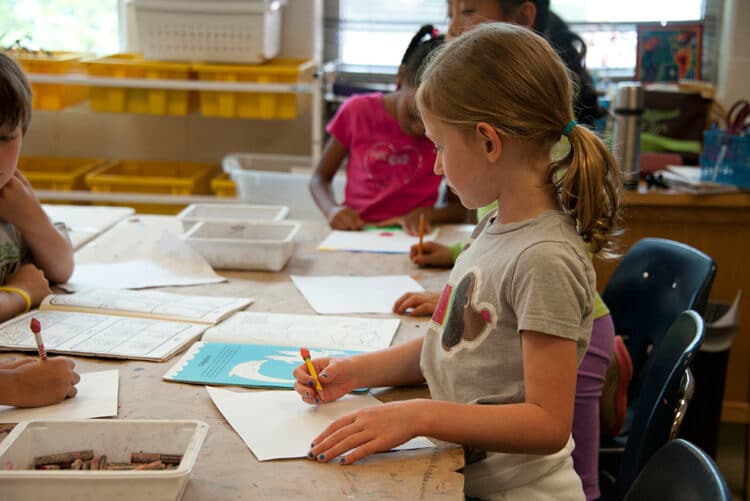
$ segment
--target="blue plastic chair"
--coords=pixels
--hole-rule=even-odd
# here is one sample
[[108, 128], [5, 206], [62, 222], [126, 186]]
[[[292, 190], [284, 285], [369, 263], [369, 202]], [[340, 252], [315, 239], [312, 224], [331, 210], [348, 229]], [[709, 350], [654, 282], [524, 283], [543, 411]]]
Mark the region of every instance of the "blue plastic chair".
[[653, 352], [649, 369], [645, 379], [641, 396], [634, 413], [631, 431], [619, 465], [619, 470], [612, 486], [603, 496], [607, 500], [622, 500], [640, 472], [655, 452], [676, 436], [681, 418], [686, 406], [685, 384], [690, 362], [699, 348], [703, 338], [704, 327], [702, 318], [694, 311], [688, 310], [679, 315]]
[[645, 466], [625, 496], [625, 501], [642, 501], [647, 500], [670, 501], [732, 501], [731, 493], [717, 466], [708, 454], [689, 442], [682, 439], [678, 439], [670, 442], [657, 451]]
[[[716, 272], [716, 264], [711, 257], [692, 247], [682, 243], [665, 239], [645, 238], [637, 242], [627, 251], [611, 277], [602, 295], [604, 301], [611, 313], [616, 333], [623, 338], [633, 363], [633, 377], [628, 390], [628, 400], [633, 403], [637, 402], [648, 365], [649, 352], [654, 347], [658, 346], [669, 328], [681, 312], [690, 309], [703, 314]], [[629, 418], [623, 431], [625, 436], [619, 440], [620, 446], [625, 444]]]

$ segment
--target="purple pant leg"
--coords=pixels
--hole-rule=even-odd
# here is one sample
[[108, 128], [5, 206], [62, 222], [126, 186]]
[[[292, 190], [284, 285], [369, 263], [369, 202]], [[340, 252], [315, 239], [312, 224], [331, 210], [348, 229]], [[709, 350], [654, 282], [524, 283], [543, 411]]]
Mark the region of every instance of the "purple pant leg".
[[594, 320], [589, 347], [578, 370], [572, 433], [575, 445], [572, 455], [575, 470], [581, 478], [586, 497], [589, 501], [600, 497], [598, 478], [598, 458], [600, 438], [600, 425], [599, 402], [606, 373], [613, 350], [614, 338], [614, 328], [610, 314]]

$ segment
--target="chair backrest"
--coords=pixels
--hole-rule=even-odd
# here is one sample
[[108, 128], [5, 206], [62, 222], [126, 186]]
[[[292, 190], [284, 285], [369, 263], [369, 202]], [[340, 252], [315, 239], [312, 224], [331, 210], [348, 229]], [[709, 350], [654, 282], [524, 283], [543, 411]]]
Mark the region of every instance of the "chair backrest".
[[682, 403], [685, 374], [694, 355], [699, 348], [703, 338], [704, 330], [703, 320], [695, 311], [689, 310], [679, 315], [652, 354], [652, 359], [634, 415], [630, 434], [627, 441], [615, 483], [610, 497], [614, 499], [622, 499], [641, 470], [654, 453], [670, 440], [676, 413]]
[[637, 401], [651, 348], [658, 346], [670, 326], [681, 312], [690, 309], [702, 313], [705, 308], [716, 271], [716, 265], [711, 257], [685, 244], [665, 239], [645, 238], [637, 242], [627, 251], [611, 277], [602, 295], [603, 300], [610, 310], [617, 334], [623, 337], [633, 363], [633, 377], [628, 393], [630, 401]]
[[716, 464], [705, 452], [689, 442], [678, 438], [668, 443], [655, 453], [645, 466], [627, 493], [625, 501], [657, 500], [662, 501], [700, 501], [704, 500], [721, 501], [732, 501], [731, 493]]

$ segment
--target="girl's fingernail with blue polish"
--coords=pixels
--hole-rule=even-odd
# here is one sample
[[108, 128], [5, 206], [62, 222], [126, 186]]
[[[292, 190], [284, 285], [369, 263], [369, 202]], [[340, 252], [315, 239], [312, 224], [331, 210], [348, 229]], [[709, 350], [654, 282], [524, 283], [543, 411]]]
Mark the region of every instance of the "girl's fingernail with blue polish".
[[326, 379], [328, 378], [328, 374], [325, 372], [323, 372], [319, 375], [323, 378], [327, 378]]
[[309, 398], [310, 396], [310, 394], [307, 390], [305, 393], [305, 396]]
[[316, 397], [314, 401], [315, 401], [316, 405], [318, 403], [320, 403], [320, 401], [318, 397]]
[[323, 460], [325, 459], [325, 455], [324, 454], [321, 454], [318, 456], [318, 460]]
[[314, 455], [312, 451], [309, 451], [307, 455], [308, 458], [313, 459], [314, 457]]
[[311, 386], [311, 388], [314, 384], [314, 383], [312, 380], [308, 382], [309, 386]]
[[342, 464], [346, 462], [346, 458], [345, 457], [341, 457], [340, 459], [340, 463], [342, 463]]

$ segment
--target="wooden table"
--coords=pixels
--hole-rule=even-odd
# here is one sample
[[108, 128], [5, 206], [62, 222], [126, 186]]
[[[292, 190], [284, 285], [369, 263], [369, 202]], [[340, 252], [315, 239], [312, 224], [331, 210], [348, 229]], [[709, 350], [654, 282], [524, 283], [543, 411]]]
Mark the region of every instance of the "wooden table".
[[[117, 418], [198, 419], [206, 421], [210, 428], [184, 495], [183, 500], [285, 499], [318, 499], [422, 499], [463, 500], [463, 476], [456, 471], [464, 466], [462, 449], [454, 447], [397, 452], [373, 456], [354, 465], [343, 466], [317, 463], [305, 459], [259, 462], [218, 411], [202, 386], [163, 382], [161, 377], [177, 358], [164, 363], [151, 363], [139, 361], [113, 361], [75, 357], [77, 368], [84, 372], [116, 368], [120, 370], [119, 410]], [[314, 314], [310, 306], [289, 279], [289, 274], [312, 275], [350, 274], [359, 275], [411, 274], [429, 290], [441, 290], [447, 277], [447, 272], [416, 270], [404, 255], [380, 255], [316, 251], [315, 247], [327, 230], [321, 225], [305, 224], [294, 255], [283, 273], [247, 272], [220, 273], [230, 279], [225, 283], [193, 287], [167, 288], [163, 290], [191, 294], [249, 297], [255, 298], [251, 311]], [[404, 318], [393, 343], [401, 343], [423, 334], [427, 321]], [[383, 390], [377, 396], [385, 401], [427, 395], [426, 386]], [[2, 354], [0, 360], [18, 355]], [[445, 234], [444, 238], [450, 241], [455, 237]]]
[[[624, 196], [624, 233], [621, 249], [622, 254], [635, 242], [644, 237], [666, 238], [686, 243], [710, 255], [717, 262], [717, 273], [710, 296], [711, 301], [731, 303], [739, 289], [744, 289], [744, 296], [741, 301], [739, 330], [731, 347], [721, 421], [728, 422], [750, 424], [750, 193], [745, 192], [711, 195], [696, 195], [663, 191], [626, 192]], [[617, 263], [595, 260], [598, 290], [603, 290]], [[750, 464], [746, 464], [746, 484], [750, 486]], [[750, 433], [748, 433], [746, 448], [750, 452]], [[750, 501], [750, 488], [746, 498]]]

